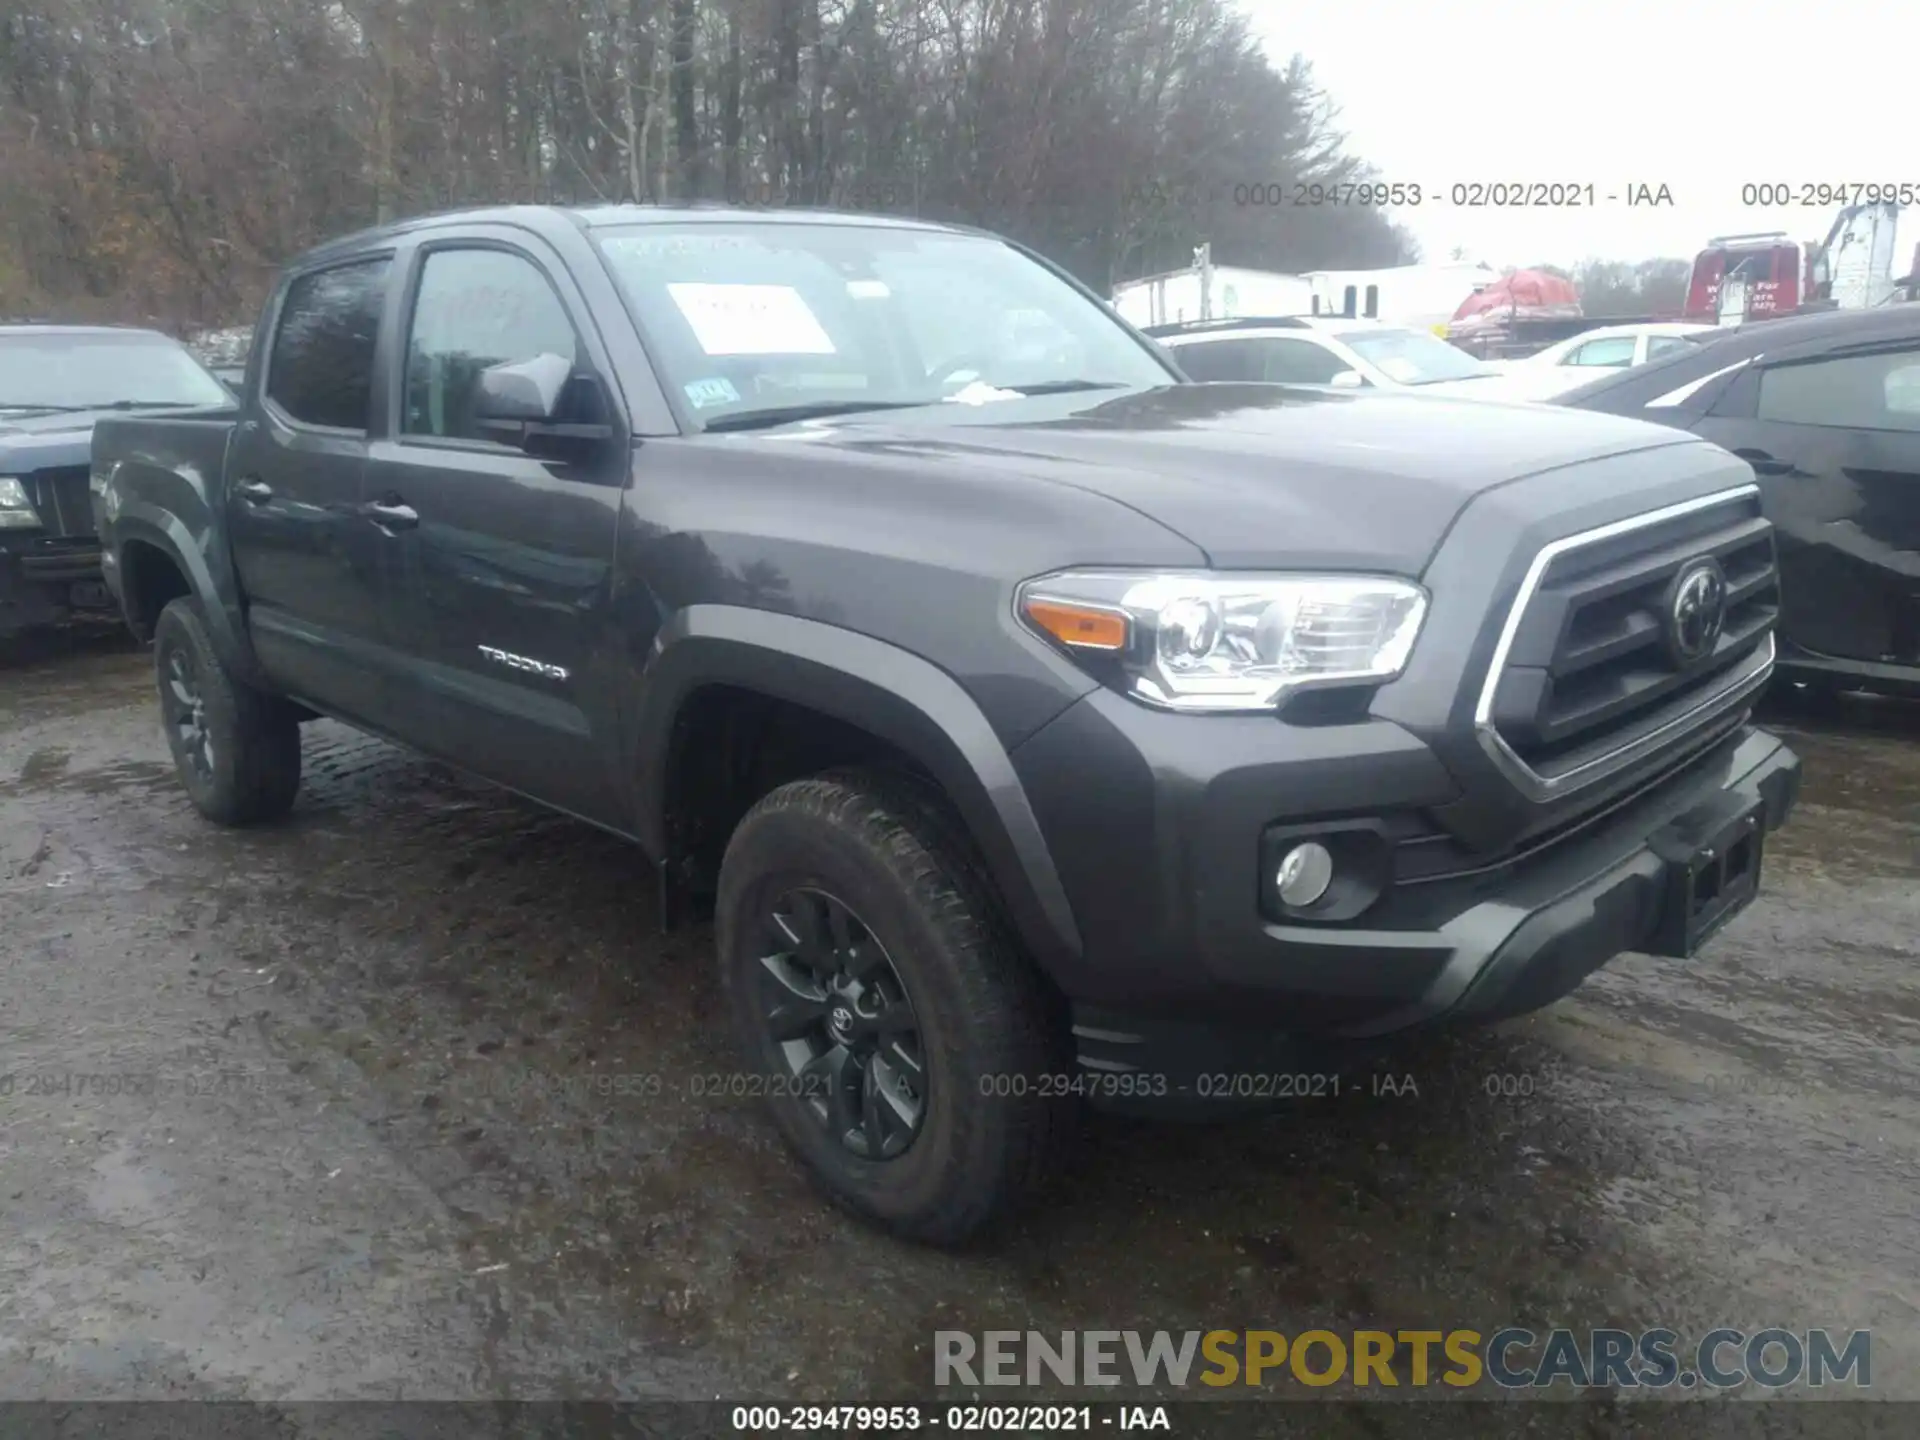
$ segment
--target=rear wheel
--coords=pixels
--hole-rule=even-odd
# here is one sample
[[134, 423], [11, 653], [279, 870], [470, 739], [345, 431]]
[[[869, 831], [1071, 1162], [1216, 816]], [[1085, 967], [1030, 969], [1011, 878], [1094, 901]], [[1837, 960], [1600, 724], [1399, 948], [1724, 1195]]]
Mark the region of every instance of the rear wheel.
[[1075, 1124], [1075, 1105], [1055, 1082], [1066, 1058], [1063, 1035], [1044, 987], [1005, 935], [960, 838], [934, 801], [902, 782], [859, 771], [794, 782], [767, 795], [737, 827], [722, 864], [716, 918], [727, 1009], [756, 1091], [766, 1093], [775, 1125], [818, 1184], [842, 1206], [905, 1236], [934, 1243], [960, 1242], [1008, 1211], [1042, 1182]]
[[290, 810], [299, 786], [301, 770], [300, 734], [295, 713], [283, 702], [254, 690], [232, 676], [218, 657], [196, 599], [180, 598], [167, 603], [155, 626], [154, 652], [162, 721], [178, 774], [194, 805], [208, 818], [225, 825], [245, 825], [276, 818]]

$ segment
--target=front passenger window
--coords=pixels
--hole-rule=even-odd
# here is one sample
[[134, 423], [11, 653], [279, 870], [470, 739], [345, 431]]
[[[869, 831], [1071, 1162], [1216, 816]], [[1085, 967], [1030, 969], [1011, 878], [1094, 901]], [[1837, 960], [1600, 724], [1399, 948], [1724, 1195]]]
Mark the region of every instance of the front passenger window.
[[1589, 342], [1576, 349], [1565, 363], [1573, 366], [1590, 367], [1626, 367], [1632, 365], [1636, 341], [1630, 337], [1611, 337]]
[[1331, 383], [1335, 375], [1353, 368], [1332, 351], [1308, 341], [1275, 339], [1267, 342], [1263, 378], [1271, 383], [1323, 385]]
[[1178, 362], [1192, 380], [1199, 382], [1259, 382], [1264, 378], [1262, 358], [1256, 342], [1245, 340], [1210, 340], [1174, 347]]
[[473, 440], [493, 440], [480, 424], [475, 409], [481, 372], [494, 365], [524, 361], [549, 353], [578, 362], [577, 338], [567, 313], [543, 273], [522, 256], [495, 249], [438, 250], [427, 255], [418, 290], [407, 351], [403, 432], [410, 434]]
[[1904, 349], [1832, 357], [1771, 367], [1760, 373], [1757, 413], [1761, 420], [1800, 425], [1873, 430], [1920, 431], [1920, 352]]

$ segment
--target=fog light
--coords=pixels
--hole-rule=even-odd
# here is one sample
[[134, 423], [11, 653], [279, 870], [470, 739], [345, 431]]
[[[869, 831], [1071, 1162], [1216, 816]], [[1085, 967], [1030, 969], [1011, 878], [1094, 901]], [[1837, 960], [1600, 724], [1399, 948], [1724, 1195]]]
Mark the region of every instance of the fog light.
[[1301, 908], [1312, 905], [1326, 894], [1333, 877], [1333, 859], [1328, 849], [1318, 842], [1305, 842], [1287, 851], [1279, 864], [1276, 877], [1277, 893], [1282, 902], [1290, 907]]

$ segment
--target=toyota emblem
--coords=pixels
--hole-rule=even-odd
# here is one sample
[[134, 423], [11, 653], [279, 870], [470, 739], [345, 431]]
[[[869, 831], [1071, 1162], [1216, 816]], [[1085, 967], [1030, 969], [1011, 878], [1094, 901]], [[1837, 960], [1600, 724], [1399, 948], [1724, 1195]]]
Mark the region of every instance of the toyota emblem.
[[1726, 608], [1726, 582], [1719, 563], [1709, 557], [1690, 562], [1681, 569], [1670, 590], [1665, 624], [1667, 645], [1677, 665], [1686, 668], [1698, 663], [1712, 653], [1724, 628]]

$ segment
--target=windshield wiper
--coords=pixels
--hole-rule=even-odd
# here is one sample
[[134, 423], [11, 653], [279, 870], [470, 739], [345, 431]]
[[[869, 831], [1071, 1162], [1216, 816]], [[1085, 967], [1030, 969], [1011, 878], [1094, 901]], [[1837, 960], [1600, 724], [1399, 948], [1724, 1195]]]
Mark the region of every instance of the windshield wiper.
[[0, 412], [13, 413], [62, 414], [159, 408], [196, 408], [199, 402], [180, 400], [120, 400], [79, 404], [37, 404], [0, 403]]
[[1015, 391], [1024, 396], [1034, 396], [1127, 388], [1125, 382], [1113, 381], [1098, 381], [1083, 379], [1069, 379], [1025, 385], [1015, 385], [995, 387]]
[[922, 407], [932, 403], [928, 401], [850, 401], [819, 402], [757, 409], [720, 417], [708, 422], [703, 428], [706, 433], [766, 428], [801, 421], [867, 412]]
[[[108, 410], [126, 410], [160, 408], [197, 408], [201, 402], [186, 400], [120, 400], [81, 407], [73, 407], [77, 409]], [[211, 404], [220, 402], [206, 402]]]

